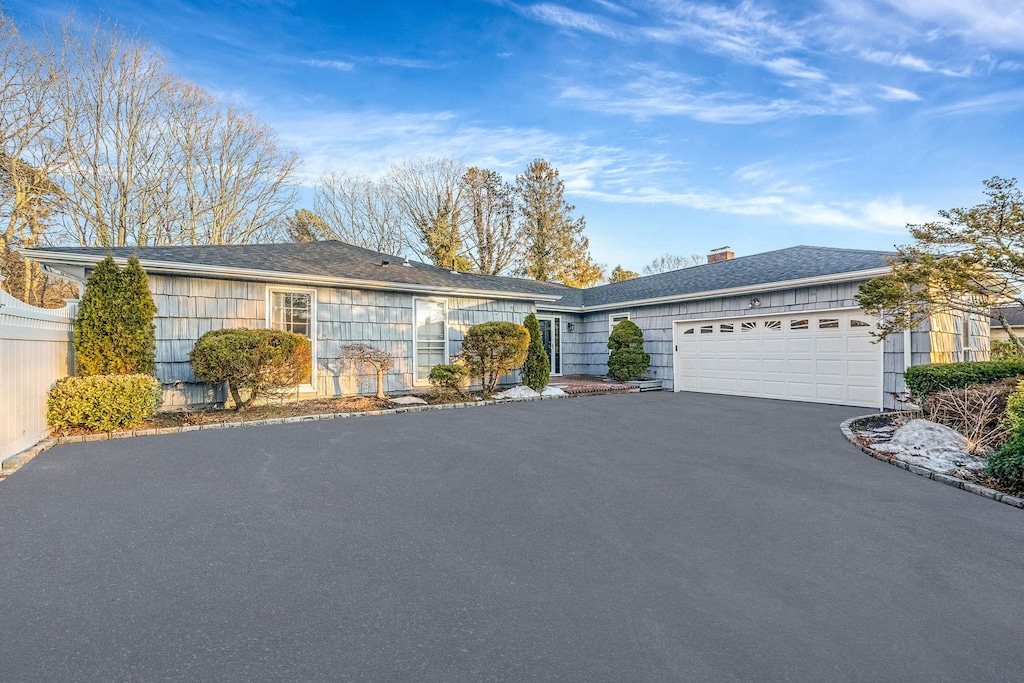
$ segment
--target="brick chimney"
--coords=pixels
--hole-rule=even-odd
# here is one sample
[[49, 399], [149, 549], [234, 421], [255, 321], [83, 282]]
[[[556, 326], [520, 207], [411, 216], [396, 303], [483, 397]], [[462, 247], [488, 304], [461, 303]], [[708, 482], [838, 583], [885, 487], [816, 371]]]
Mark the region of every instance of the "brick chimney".
[[714, 263], [733, 259], [734, 255], [729, 246], [726, 246], [711, 250], [707, 257], [707, 263]]

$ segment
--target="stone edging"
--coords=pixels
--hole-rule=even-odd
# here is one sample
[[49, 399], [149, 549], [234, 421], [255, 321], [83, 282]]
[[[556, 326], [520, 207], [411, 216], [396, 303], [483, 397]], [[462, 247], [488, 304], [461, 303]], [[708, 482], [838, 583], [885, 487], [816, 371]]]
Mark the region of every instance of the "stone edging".
[[921, 466], [903, 461], [891, 455], [880, 453], [858, 443], [850, 425], [856, 421], [872, 417], [877, 417], [887, 415], [883, 413], [853, 417], [841, 423], [840, 428], [845, 438], [852, 444], [871, 457], [924, 477], [1018, 508], [1024, 509], [1024, 499], [964, 480]]
[[[402, 406], [397, 408], [369, 411], [360, 411], [345, 413], [329, 413], [245, 421], [213, 423], [209, 424], [149, 429], [130, 430], [81, 435], [65, 436], [44, 439], [32, 447], [5, 459], [0, 465], [3, 470], [16, 470], [44, 451], [54, 446], [63, 444], [168, 434], [205, 430], [233, 428], [338, 419], [376, 415], [383, 415], [467, 408], [542, 400], [562, 399], [605, 394], [567, 394], [563, 395], [504, 399], [495, 399], [448, 404]], [[638, 393], [640, 389], [631, 389], [609, 393]]]

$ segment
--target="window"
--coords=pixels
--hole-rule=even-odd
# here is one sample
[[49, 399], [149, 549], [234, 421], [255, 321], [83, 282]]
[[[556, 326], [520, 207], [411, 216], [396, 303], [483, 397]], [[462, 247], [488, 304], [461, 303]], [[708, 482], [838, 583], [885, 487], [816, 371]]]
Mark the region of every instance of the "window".
[[688, 328], [682, 333], [685, 335], [690, 334], [694, 334], [695, 330], [695, 328]]
[[741, 322], [741, 331], [748, 331], [756, 329], [757, 325], [756, 321]]
[[713, 325], [706, 325], [700, 327], [700, 333], [703, 334], [713, 333]]
[[870, 323], [860, 320], [855, 319], [851, 319], [850, 323], [850, 327], [853, 328], [870, 327]]
[[818, 324], [819, 329], [834, 329], [839, 328], [839, 319], [819, 319]]
[[436, 365], [447, 363], [447, 326], [446, 322], [447, 302], [443, 299], [414, 299], [415, 317], [414, 336], [415, 372], [415, 384], [425, 384], [432, 368]]
[[733, 324], [722, 323], [720, 326], [720, 332], [725, 333], [731, 333], [735, 330]]
[[771, 320], [769, 321], [765, 321], [764, 326], [766, 330], [781, 330], [781, 321], [777, 320]]
[[799, 319], [795, 320], [790, 320], [790, 329], [795, 330], [804, 330], [808, 329], [809, 325], [808, 319]]
[[316, 373], [316, 345], [315, 316], [316, 298], [315, 291], [290, 288], [268, 288], [267, 324], [269, 328], [301, 334], [311, 340], [312, 372], [308, 385], [314, 386]]
[[616, 325], [623, 320], [630, 320], [630, 317], [628, 313], [622, 313], [618, 314], [613, 314], [609, 316], [609, 335]]

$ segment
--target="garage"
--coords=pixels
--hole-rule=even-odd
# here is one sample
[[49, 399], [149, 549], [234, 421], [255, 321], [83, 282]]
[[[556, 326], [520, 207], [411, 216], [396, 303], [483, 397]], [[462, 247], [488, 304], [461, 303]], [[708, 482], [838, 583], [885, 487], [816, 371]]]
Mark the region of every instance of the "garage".
[[676, 391], [693, 391], [879, 408], [882, 404], [882, 345], [875, 343], [871, 333], [876, 327], [877, 319], [859, 310], [794, 311], [783, 315], [678, 321], [674, 325], [674, 385]]

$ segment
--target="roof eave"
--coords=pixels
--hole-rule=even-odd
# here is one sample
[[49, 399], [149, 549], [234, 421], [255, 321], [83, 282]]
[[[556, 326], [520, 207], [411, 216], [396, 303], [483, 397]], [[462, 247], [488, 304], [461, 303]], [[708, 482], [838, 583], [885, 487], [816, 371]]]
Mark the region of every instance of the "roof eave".
[[[448, 287], [329, 276], [315, 276], [298, 273], [241, 268], [145, 259], [138, 260], [147, 272], [156, 274], [187, 275], [244, 279], [255, 279], [286, 283], [431, 294], [440, 294], [466, 297], [523, 300], [551, 303], [556, 302], [561, 296], [524, 292]], [[107, 255], [81, 254], [24, 248], [18, 252], [38, 262], [53, 265], [85, 266], [94, 265], [104, 259]], [[123, 265], [128, 259], [124, 257], [114, 257], [115, 262]]]
[[783, 281], [779, 281], [715, 290], [707, 290], [679, 295], [671, 295], [660, 297], [631, 300], [606, 304], [574, 307], [556, 305], [544, 309], [571, 312], [590, 312], [619, 309], [640, 306], [689, 301], [693, 300], [746, 295], [776, 290], [869, 279], [890, 273], [891, 269], [887, 266], [877, 268]]

